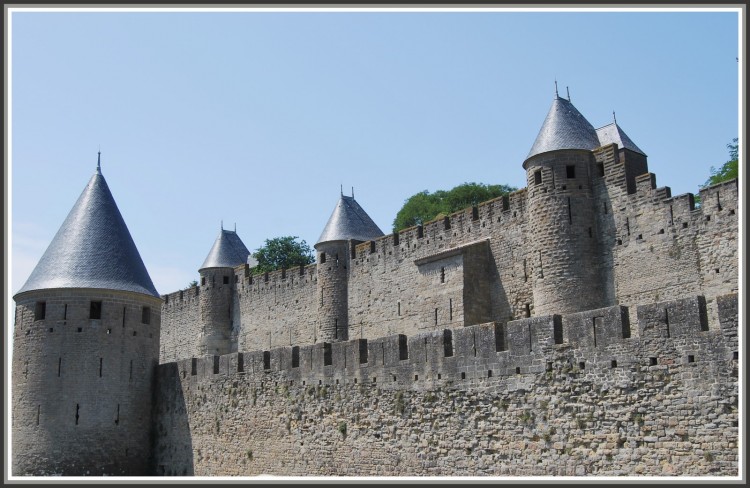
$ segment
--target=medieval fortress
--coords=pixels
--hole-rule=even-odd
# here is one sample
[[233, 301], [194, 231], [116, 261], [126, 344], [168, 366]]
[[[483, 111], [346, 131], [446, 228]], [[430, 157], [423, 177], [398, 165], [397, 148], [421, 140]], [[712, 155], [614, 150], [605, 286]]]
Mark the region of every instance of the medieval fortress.
[[257, 275], [246, 247], [236, 232], [222, 230], [200, 269], [198, 286], [160, 296], [154, 287], [99, 167], [23, 288], [17, 293], [12, 366], [12, 475], [368, 476], [373, 475], [431, 476], [640, 475], [737, 476], [739, 471], [738, 208], [737, 179], [700, 190], [700, 207], [691, 193], [672, 197], [669, 187], [658, 187], [643, 152], [615, 122], [596, 130], [568, 100], [556, 96], [523, 166], [528, 187], [416, 227], [385, 236], [353, 197], [341, 196], [315, 247], [316, 264]]

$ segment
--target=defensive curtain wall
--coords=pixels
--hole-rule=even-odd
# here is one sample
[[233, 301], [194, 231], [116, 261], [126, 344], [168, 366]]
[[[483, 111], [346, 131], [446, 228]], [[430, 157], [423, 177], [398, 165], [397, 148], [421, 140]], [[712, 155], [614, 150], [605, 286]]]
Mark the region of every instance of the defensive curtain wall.
[[[200, 295], [225, 286], [231, 289], [231, 305], [226, 307], [226, 321], [232, 329], [232, 352], [320, 342], [319, 310], [329, 305], [331, 297], [318, 288], [318, 275], [340, 266], [350, 266], [348, 282], [348, 338], [375, 338], [400, 333], [412, 336], [421, 332], [494, 321], [499, 323], [559, 311], [547, 305], [535, 311], [534, 287], [540, 295], [548, 282], [558, 282], [569, 271], [566, 267], [589, 266], [598, 273], [580, 294], [598, 292], [602, 306], [642, 304], [694, 294], [706, 295], [709, 321], [716, 323], [715, 296], [737, 291], [737, 215], [738, 189], [736, 180], [700, 190], [702, 205], [696, 207], [692, 193], [673, 197], [668, 187], [657, 188], [654, 174], [648, 172], [634, 177], [614, 144], [593, 151], [592, 174], [575, 179], [543, 170], [539, 184], [529, 170], [529, 186], [504, 197], [479, 204], [446, 217], [371, 241], [352, 245], [351, 255], [315, 265], [256, 275], [246, 266], [238, 266], [230, 280], [208, 280], [202, 285], [163, 296], [161, 363], [203, 355], [198, 347], [201, 325]], [[535, 226], [568, 225], [579, 217], [575, 202], [564, 195], [574, 186], [591, 186], [592, 201], [579, 203], [588, 215], [578, 232], [591, 241], [586, 258], [570, 239], [569, 248], [551, 253], [543, 241], [532, 240]], [[554, 217], [561, 222], [530, 217], [528, 210], [529, 193], [553, 195], [563, 215]]]
[[553, 315], [367, 339], [284, 347], [166, 363], [158, 366], [153, 474], [176, 475], [460, 475], [733, 475], [737, 474], [738, 410], [737, 294], [716, 298], [717, 323], [709, 324], [705, 297], [699, 296], [638, 306], [616, 306], [561, 316]]

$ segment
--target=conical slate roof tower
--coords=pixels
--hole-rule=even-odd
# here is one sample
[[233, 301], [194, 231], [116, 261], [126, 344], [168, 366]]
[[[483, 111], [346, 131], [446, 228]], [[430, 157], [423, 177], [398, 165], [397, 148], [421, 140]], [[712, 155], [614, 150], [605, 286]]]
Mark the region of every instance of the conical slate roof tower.
[[98, 165], [95, 172], [30, 276], [18, 294], [34, 290], [68, 288], [90, 288], [129, 291], [159, 297], [156, 290]]
[[526, 159], [542, 153], [566, 149], [574, 149], [593, 150], [601, 145], [595, 129], [581, 113], [575, 108], [571, 102], [556, 95], [534, 143]]
[[241, 264], [246, 264], [250, 253], [246, 246], [235, 231], [226, 230], [222, 228], [213, 245], [210, 251], [199, 270], [210, 268], [231, 268]]
[[342, 194], [319, 238], [317, 244], [325, 242], [350, 240], [367, 241], [380, 237], [384, 235], [381, 230], [358, 203], [355, 200], [353, 196], [349, 197]]
[[155, 368], [158, 363], [162, 300], [156, 291], [98, 165], [95, 172], [25, 284], [15, 296], [16, 318], [13, 334], [13, 447], [12, 471], [17, 475], [141, 475], [148, 472], [151, 455], [151, 418]]

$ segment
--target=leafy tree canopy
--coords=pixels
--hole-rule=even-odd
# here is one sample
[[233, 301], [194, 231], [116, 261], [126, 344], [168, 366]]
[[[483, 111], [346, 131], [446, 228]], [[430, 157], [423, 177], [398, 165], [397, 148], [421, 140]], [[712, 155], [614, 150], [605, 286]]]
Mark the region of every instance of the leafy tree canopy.
[[314, 260], [314, 253], [308, 244], [304, 240], [298, 241], [298, 236], [286, 236], [270, 239], [266, 239], [264, 245], [251, 254], [258, 261], [258, 265], [254, 268], [254, 272], [258, 274], [283, 268], [287, 269], [297, 266], [311, 264]]
[[463, 183], [448, 191], [440, 190], [431, 193], [426, 190], [416, 194], [407, 199], [394, 220], [393, 231], [397, 232], [405, 228], [420, 224], [477, 204], [509, 193], [517, 189], [507, 185], [489, 185], [478, 183]]
[[736, 178], [738, 178], [738, 138], [734, 138], [732, 143], [727, 144], [730, 159], [726, 162], [718, 169], [712, 166], [710, 170], [711, 171], [711, 175], [706, 181], [703, 186], [704, 187], [712, 185]]

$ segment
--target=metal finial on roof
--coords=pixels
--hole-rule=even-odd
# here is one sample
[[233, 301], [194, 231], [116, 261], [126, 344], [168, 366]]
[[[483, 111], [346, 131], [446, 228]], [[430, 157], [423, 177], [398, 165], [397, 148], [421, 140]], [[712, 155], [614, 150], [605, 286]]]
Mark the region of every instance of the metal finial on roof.
[[236, 234], [236, 221], [234, 224], [234, 231]]
[[223, 220], [220, 221], [221, 230], [223, 231]]
[[567, 93], [568, 99], [568, 101], [571, 101], [570, 93], [569, 91], [569, 87], [566, 86]]
[[617, 121], [616, 123], [616, 117], [614, 109], [613, 112], [613, 120], [616, 125]]
[[554, 82], [555, 86], [555, 97], [558, 98], [559, 98], [558, 89], [558, 87], [556, 79], [555, 80]]
[[340, 184], [340, 195], [343, 196], [343, 184]]
[[352, 198], [354, 198], [354, 188], [352, 185]]
[[97, 168], [97, 173], [101, 174], [101, 170], [100, 161], [101, 152], [99, 149], [98, 153]]

